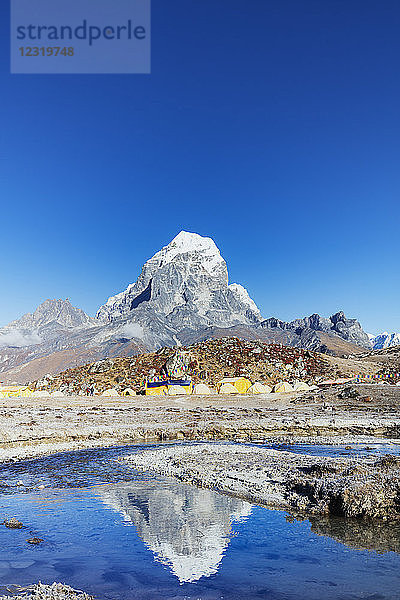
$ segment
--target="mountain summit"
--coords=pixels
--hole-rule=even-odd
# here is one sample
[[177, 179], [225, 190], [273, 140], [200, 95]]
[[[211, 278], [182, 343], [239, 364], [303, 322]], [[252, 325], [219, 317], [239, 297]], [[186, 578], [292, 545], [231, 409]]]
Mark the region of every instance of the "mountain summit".
[[94, 320], [78, 308], [73, 306], [68, 299], [64, 300], [60, 299], [48, 299], [41, 303], [37, 308], [33, 314], [28, 313], [16, 321], [11, 322], [7, 327], [24, 328], [36, 328], [40, 329], [54, 323], [56, 323], [62, 327], [71, 328], [92, 325]]
[[148, 318], [152, 312], [156, 319], [162, 319], [165, 330], [197, 329], [201, 327], [219, 326], [226, 327], [242, 324], [253, 325], [260, 323], [262, 318], [256, 305], [243, 287], [238, 284], [228, 284], [228, 272], [226, 264], [213, 240], [194, 233], [182, 231], [167, 245], [146, 262], [136, 282], [128, 286], [126, 290], [110, 298], [98, 311], [96, 318], [104, 322], [112, 323], [121, 319], [148, 325]]
[[95, 320], [88, 316], [80, 309], [72, 306], [69, 299], [64, 300], [60, 299], [47, 299], [37, 307], [33, 314], [28, 313], [19, 319], [12, 322], [0, 329], [0, 346], [22, 347], [33, 345], [56, 338], [69, 331], [92, 326], [95, 324]]

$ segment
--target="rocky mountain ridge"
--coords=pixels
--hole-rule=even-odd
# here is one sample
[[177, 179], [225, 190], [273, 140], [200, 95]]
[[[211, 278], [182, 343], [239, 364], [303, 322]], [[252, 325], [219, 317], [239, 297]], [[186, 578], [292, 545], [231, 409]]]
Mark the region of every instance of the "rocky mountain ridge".
[[392, 333], [384, 332], [375, 336], [370, 336], [370, 343], [372, 344], [372, 348], [375, 350], [390, 348], [396, 346], [400, 346], [400, 333]]
[[69, 300], [47, 300], [32, 314], [28, 314], [0, 329], [0, 379], [6, 382], [34, 380], [46, 373], [54, 373], [92, 361], [110, 357], [135, 355], [142, 352], [215, 338], [234, 336], [243, 339], [264, 341], [340, 355], [356, 353], [362, 348], [371, 348], [368, 337], [355, 319], [347, 319], [342, 311], [327, 319], [316, 314], [287, 323], [274, 318], [263, 319], [257, 306], [244, 287], [236, 283], [229, 283], [227, 265], [214, 241], [198, 234], [181, 231], [174, 239], [145, 263], [138, 278], [122, 292], [110, 297], [93, 318], [71, 305]]
[[63, 300], [53, 300], [47, 299], [37, 307], [34, 313], [28, 313], [19, 319], [11, 322], [4, 327], [0, 328], [0, 347], [27, 347], [50, 341], [67, 334], [72, 331], [74, 332], [96, 325], [96, 320], [90, 317], [82, 310], [71, 305], [69, 299]]
[[270, 318], [262, 321], [261, 326], [265, 329], [271, 331], [280, 331], [285, 332], [288, 336], [289, 345], [304, 347], [310, 349], [329, 352], [330, 349], [326, 342], [326, 336], [335, 336], [349, 343], [363, 348], [370, 349], [371, 345], [369, 337], [363, 330], [359, 322], [355, 319], [347, 319], [343, 311], [339, 311], [328, 318], [324, 318], [317, 314], [290, 322], [285, 322], [275, 318]]

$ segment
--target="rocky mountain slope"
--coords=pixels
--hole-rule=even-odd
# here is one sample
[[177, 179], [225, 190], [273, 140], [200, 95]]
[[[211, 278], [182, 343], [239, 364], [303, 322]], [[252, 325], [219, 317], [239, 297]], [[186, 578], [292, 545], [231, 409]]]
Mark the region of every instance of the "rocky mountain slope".
[[67, 368], [110, 357], [134, 355], [166, 346], [189, 344], [207, 339], [233, 336], [249, 340], [259, 340], [341, 355], [356, 354], [362, 348], [370, 347], [369, 339], [355, 319], [347, 319], [342, 311], [327, 319], [315, 315], [288, 323], [273, 318], [263, 319], [257, 306], [244, 287], [236, 283], [229, 283], [227, 265], [213, 239], [182, 231], [167, 245], [145, 263], [137, 280], [120, 293], [113, 296], [98, 310], [96, 318], [92, 318], [66, 300], [47, 300], [32, 314], [28, 314], [0, 329], [0, 379], [5, 382], [24, 382], [35, 379], [46, 373], [56, 373]]
[[96, 324], [95, 320], [87, 315], [80, 309], [72, 306], [69, 300], [50, 300], [48, 299], [38, 306], [33, 314], [28, 313], [19, 319], [10, 323], [4, 327], [0, 328], [0, 347], [27, 347], [50, 341], [80, 330], [92, 327]]
[[[302, 349], [287, 347], [277, 344], [254, 341], [245, 341], [230, 337], [216, 340], [209, 340], [179, 349], [190, 356], [189, 373], [194, 383], [203, 382], [214, 385], [225, 376], [244, 376], [253, 381], [263, 381], [273, 384], [282, 379], [293, 381], [298, 379], [312, 382], [321, 377], [325, 378], [343, 374], [335, 365], [331, 364], [321, 355]], [[132, 388], [138, 392], [143, 389], [146, 378], [152, 373], [160, 374], [163, 366], [175, 353], [175, 348], [166, 347], [154, 352], [141, 354], [135, 357], [122, 357], [102, 360], [66, 371], [55, 376], [48, 376], [36, 382], [36, 389], [62, 392], [66, 394], [78, 394], [85, 391], [90, 386], [94, 386], [98, 393], [110, 388], [114, 388], [121, 392], [127, 388]]]

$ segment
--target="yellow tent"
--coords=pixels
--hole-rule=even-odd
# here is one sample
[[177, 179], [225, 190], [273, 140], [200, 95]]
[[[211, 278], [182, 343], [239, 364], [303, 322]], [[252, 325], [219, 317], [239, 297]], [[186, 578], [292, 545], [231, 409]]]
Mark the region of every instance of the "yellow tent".
[[257, 394], [261, 393], [265, 393], [266, 394], [271, 393], [272, 389], [267, 385], [265, 385], [260, 382], [255, 382], [247, 391], [247, 393]]
[[119, 394], [117, 390], [113, 388], [111, 388], [106, 390], [100, 395], [103, 397], [119, 397]]
[[145, 391], [145, 395], [154, 396], [162, 395], [166, 395], [168, 390], [167, 386], [165, 385], [154, 386], [150, 387], [146, 384]]
[[307, 383], [299, 381], [295, 383], [293, 387], [295, 391], [306, 391], [310, 390], [310, 386]]
[[202, 395], [207, 395], [212, 394], [212, 392], [208, 385], [207, 385], [203, 383], [199, 383], [195, 385], [193, 390], [193, 394]]
[[275, 393], [287, 393], [292, 392], [294, 391], [293, 386], [289, 383], [284, 381], [278, 383], [274, 386], [273, 391]]
[[219, 388], [218, 393], [221, 394], [237, 394], [238, 392], [237, 388], [229, 382], [225, 383], [223, 383]]
[[168, 388], [168, 395], [174, 396], [181, 395], [189, 395], [190, 393], [190, 386], [173, 385], [169, 385]]
[[247, 379], [243, 377], [237, 377], [233, 378], [225, 378], [217, 383], [217, 389], [218, 393], [223, 393], [219, 389], [225, 384], [230, 384], [236, 388], [236, 393], [246, 393], [251, 386], [251, 382]]
[[5, 386], [0, 388], [0, 398], [21, 397], [28, 397], [33, 395], [33, 392], [26, 386]]
[[122, 396], [136, 396], [136, 391], [130, 388], [126, 388], [122, 393]]

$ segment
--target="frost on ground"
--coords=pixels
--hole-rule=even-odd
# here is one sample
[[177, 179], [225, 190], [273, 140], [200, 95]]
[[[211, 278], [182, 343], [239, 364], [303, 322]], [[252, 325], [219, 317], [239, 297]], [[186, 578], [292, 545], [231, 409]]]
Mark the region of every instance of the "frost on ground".
[[351, 395], [339, 394], [340, 390], [322, 390], [303, 394], [262, 394], [246, 397], [240, 394], [229, 397], [208, 396], [166, 397], [137, 396], [131, 398], [77, 397], [43, 399], [27, 398], [4, 398], [0, 407], [0, 462], [20, 460], [32, 457], [85, 448], [105, 447], [109, 445], [179, 440], [248, 441], [282, 440], [293, 441], [294, 437], [313, 438], [317, 444], [328, 438], [334, 443], [339, 438], [350, 444], [362, 440], [361, 436], [400, 440], [400, 414], [399, 410], [400, 386], [357, 386], [357, 394]]
[[284, 509], [303, 514], [317, 514], [361, 518], [376, 518], [384, 520], [400, 520], [400, 458], [389, 455], [377, 460], [366, 458], [362, 459], [317, 457], [248, 446], [242, 447], [234, 444], [214, 445], [203, 445], [175, 447], [152, 450], [148, 450], [119, 459], [129, 461], [130, 465], [142, 471], [152, 471], [159, 474], [173, 476], [183, 482], [223, 492], [274, 508]]
[[60, 583], [54, 583], [50, 585], [44, 585], [39, 582], [38, 584], [25, 588], [19, 588], [19, 590], [15, 589], [16, 594], [4, 596], [0, 596], [0, 600], [18, 600], [16, 599], [25, 600], [95, 600], [93, 597], [81, 591], [77, 591], [70, 587]]

